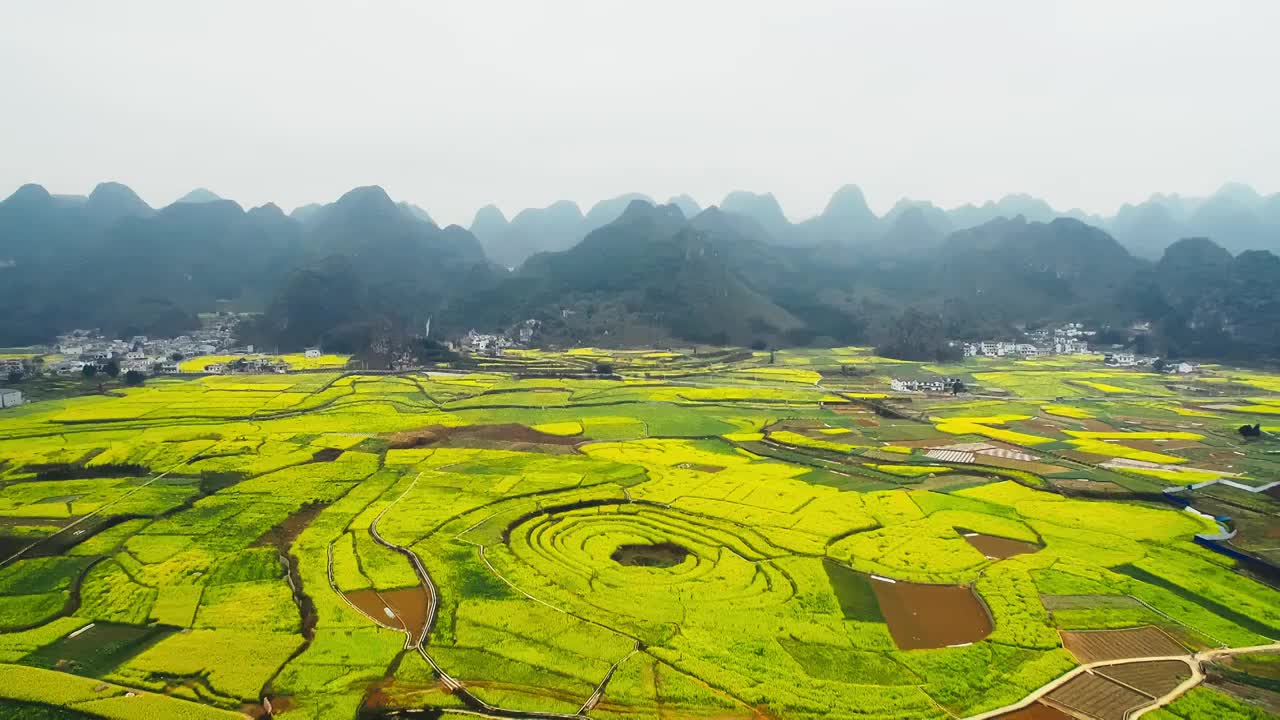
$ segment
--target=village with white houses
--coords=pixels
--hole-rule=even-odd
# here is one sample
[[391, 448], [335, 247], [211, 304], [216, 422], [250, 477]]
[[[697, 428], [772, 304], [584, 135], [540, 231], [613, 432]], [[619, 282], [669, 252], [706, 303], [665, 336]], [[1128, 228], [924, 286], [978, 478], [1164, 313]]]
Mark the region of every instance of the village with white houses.
[[495, 357], [500, 356], [508, 349], [528, 346], [541, 328], [541, 322], [535, 319], [528, 319], [517, 324], [504, 333], [490, 334], [477, 332], [473, 327], [455, 343], [451, 341], [445, 344], [450, 350], [463, 351]]
[[155, 338], [139, 335], [127, 339], [106, 337], [97, 329], [75, 329], [58, 336], [55, 342], [44, 349], [50, 357], [37, 365], [30, 359], [0, 359], [0, 376], [41, 374], [70, 375], [82, 373], [88, 368], [105, 372], [111, 365], [120, 373], [138, 372], [145, 375], [176, 374], [180, 372], [180, 362], [185, 359], [207, 355], [241, 352], [252, 353], [253, 348], [235, 349], [234, 331], [239, 318], [233, 315], [215, 315], [204, 318], [201, 329], [173, 338]]
[[[1106, 347], [1090, 345], [1098, 331], [1085, 329], [1083, 323], [1074, 322], [1055, 327], [1027, 331], [1021, 340], [979, 341], [962, 343], [964, 357], [1011, 357], [1029, 359], [1048, 356], [1102, 354], [1105, 364], [1118, 367], [1152, 367], [1161, 372], [1186, 374], [1196, 371], [1196, 365], [1186, 362], [1168, 363], [1158, 356], [1144, 356], [1119, 346]], [[1142, 323], [1130, 329], [1139, 333], [1149, 331], [1149, 325]]]
[[[1150, 371], [1171, 374], [1188, 374], [1196, 372], [1198, 366], [1189, 362], [1167, 362], [1159, 357], [1141, 355], [1117, 345], [1109, 348], [1091, 346], [1090, 341], [1097, 335], [1097, 331], [1085, 329], [1082, 323], [1072, 322], [1056, 327], [1027, 331], [1019, 340], [986, 340], [967, 342], [956, 341], [951, 344], [962, 346], [964, 358], [1002, 358], [1025, 359], [1067, 355], [1102, 355], [1104, 365], [1126, 368], [1144, 368]], [[891, 378], [891, 389], [898, 392], [957, 394], [966, 390], [962, 380], [948, 377], [936, 377], [925, 379]], [[1150, 329], [1140, 325], [1130, 329], [1139, 332]]]
[[[59, 335], [52, 344], [30, 349], [41, 351], [27, 358], [0, 358], [0, 378], [18, 378], [44, 374], [65, 376], [103, 372], [111, 374], [126, 375], [131, 372], [149, 376], [189, 373], [221, 375], [238, 374], [282, 374], [294, 369], [281, 355], [263, 352], [252, 345], [237, 345], [236, 327], [245, 317], [228, 313], [201, 315], [202, 328], [170, 339], [137, 335], [126, 339], [106, 337], [99, 329], [75, 329]], [[529, 346], [540, 328], [540, 321], [530, 319], [519, 323], [502, 333], [482, 333], [473, 329], [457, 339], [442, 343], [449, 351], [496, 357], [509, 349]], [[409, 353], [395, 353], [385, 339], [380, 347], [376, 342], [373, 349], [393, 356], [392, 370], [412, 370], [423, 365]], [[1, 408], [19, 404], [22, 396], [16, 390], [6, 391]], [[308, 347], [303, 352], [289, 357], [320, 358], [323, 354], [319, 347]], [[426, 339], [431, 333], [429, 319], [419, 339]], [[206, 357], [212, 361], [194, 367], [190, 361]]]
[[[128, 339], [108, 338], [97, 329], [76, 329], [58, 336], [56, 342], [46, 347], [47, 360], [0, 358], [0, 378], [20, 378], [39, 374], [68, 375], [103, 372], [125, 375], [132, 373], [148, 376], [188, 373], [211, 374], [282, 374], [294, 369], [281, 355], [257, 352], [253, 345], [237, 346], [234, 332], [242, 317], [233, 314], [223, 313], [202, 316], [202, 328], [173, 338], [132, 337]], [[1082, 323], [1074, 322], [1055, 327], [1030, 330], [1015, 340], [952, 341], [952, 347], [961, 346], [965, 358], [994, 358], [1031, 359], [1065, 355], [1101, 355], [1106, 365], [1173, 374], [1195, 373], [1198, 366], [1188, 362], [1167, 362], [1158, 357], [1142, 356], [1120, 346], [1092, 346], [1097, 331], [1086, 329]], [[450, 352], [497, 357], [507, 350], [529, 346], [541, 328], [538, 320], [531, 319], [518, 323], [503, 333], [483, 333], [473, 329], [456, 339], [440, 343]], [[955, 394], [967, 391], [962, 379], [941, 376], [930, 378], [891, 378], [891, 388], [894, 392]], [[392, 370], [412, 370], [422, 365], [410, 352], [393, 357]], [[6, 388], [0, 396], [0, 408], [12, 407], [24, 402], [21, 392]], [[322, 349], [312, 346], [299, 355], [309, 359], [322, 357]], [[207, 357], [211, 361], [193, 368], [190, 360]], [[430, 321], [426, 322], [421, 340], [430, 336]]]
[[963, 343], [964, 357], [986, 356], [991, 357], [1003, 357], [1016, 356], [1026, 358], [1033, 358], [1049, 355], [1078, 355], [1091, 353], [1089, 340], [1096, 335], [1096, 331], [1086, 330], [1081, 323], [1068, 323], [1055, 328], [1032, 330], [1025, 333], [1025, 337], [1020, 341], [983, 341]]
[[[59, 336], [52, 349], [62, 358], [46, 364], [45, 371], [60, 374], [72, 374], [83, 371], [86, 366], [93, 365], [99, 370], [105, 369], [108, 363], [115, 362], [121, 372], [137, 371], [147, 374], [175, 374], [179, 372], [179, 363], [184, 359], [213, 354], [229, 353], [236, 350], [234, 334], [239, 318], [234, 315], [217, 315], [202, 318], [202, 328], [173, 338], [155, 338], [139, 335], [126, 339], [112, 339], [104, 336], [96, 329], [76, 329]], [[252, 348], [245, 348], [245, 352], [252, 353]]]

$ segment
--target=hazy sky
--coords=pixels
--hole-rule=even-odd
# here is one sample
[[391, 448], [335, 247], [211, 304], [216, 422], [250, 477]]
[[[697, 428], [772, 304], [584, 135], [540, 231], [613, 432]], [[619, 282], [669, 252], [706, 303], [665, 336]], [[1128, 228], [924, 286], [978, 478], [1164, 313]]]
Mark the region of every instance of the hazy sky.
[[774, 192], [794, 219], [816, 213], [839, 184], [859, 183], [878, 212], [904, 195], [954, 206], [1023, 190], [1059, 206], [1105, 212], [1155, 191], [1206, 194], [1228, 180], [1246, 181], [1264, 192], [1280, 192], [1279, 2], [1091, 0], [813, 2], [776, 0], [407, 2], [112, 0], [7, 0], [0, 4], [0, 197], [25, 182], [39, 182], [55, 193], [87, 193], [98, 180], [120, 179], [157, 207], [200, 185], [250, 206], [273, 200], [285, 208], [332, 199], [355, 185], [380, 184], [394, 197], [423, 205], [440, 221], [468, 224], [476, 207], [495, 201], [506, 213], [568, 197], [584, 205], [631, 190], [664, 198], [687, 191], [705, 206], [735, 188]]

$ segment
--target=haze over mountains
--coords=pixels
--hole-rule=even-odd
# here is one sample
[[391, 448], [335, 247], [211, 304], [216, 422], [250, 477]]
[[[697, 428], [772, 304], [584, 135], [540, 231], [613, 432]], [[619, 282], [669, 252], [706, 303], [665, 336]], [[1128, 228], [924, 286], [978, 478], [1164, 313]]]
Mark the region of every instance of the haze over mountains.
[[334, 349], [361, 351], [377, 338], [411, 336], [429, 316], [444, 332], [501, 328], [534, 317], [550, 342], [647, 343], [682, 340], [755, 345], [868, 342], [895, 330], [908, 307], [933, 323], [924, 331], [953, 339], [1005, 332], [1016, 325], [1054, 320], [1079, 320], [1122, 327], [1140, 319], [1157, 323], [1154, 341], [1168, 351], [1241, 356], [1280, 350], [1280, 260], [1280, 195], [1262, 196], [1246, 186], [1228, 185], [1206, 199], [1157, 194], [1106, 219], [1054, 208], [1033, 196], [1013, 195], [981, 205], [942, 209], [926, 201], [902, 200], [881, 217], [870, 210], [858, 186], [840, 187], [819, 216], [793, 223], [772, 195], [737, 191], [705, 211], [686, 195], [658, 204], [645, 195], [629, 194], [597, 203], [586, 212], [569, 200], [507, 216], [491, 205], [478, 211], [470, 228], [437, 226], [426, 209], [393, 200], [379, 187], [356, 188], [332, 203], [301, 206], [288, 215], [271, 203], [249, 209], [201, 188], [167, 207], [152, 209], [125, 185], [103, 182], [87, 196], [54, 196], [38, 185], [22, 186], [0, 205], [0, 346], [39, 342], [72, 327], [98, 326], [122, 334], [175, 334], [194, 324], [194, 313], [221, 308], [263, 313], [247, 332], [258, 342], [291, 348], [320, 342]]
[[[733, 191], [718, 204], [722, 210], [751, 217], [780, 244], [801, 247], [833, 242], [860, 245], [866, 250], [895, 252], [903, 247], [899, 241], [909, 241], [911, 250], [927, 248], [951, 232], [980, 225], [996, 218], [1022, 216], [1029, 220], [1045, 222], [1057, 217], [1073, 218], [1106, 229], [1134, 254], [1154, 261], [1168, 244], [1182, 237], [1211, 237], [1233, 252], [1254, 249], [1280, 250], [1280, 194], [1262, 196], [1247, 185], [1228, 184], [1207, 198], [1156, 194], [1139, 203], [1124, 205], [1115, 216], [1103, 217], [1077, 209], [1057, 210], [1044, 200], [1025, 194], [1010, 194], [996, 201], [943, 209], [925, 200], [903, 199], [881, 217], [872, 212], [859, 186], [849, 184], [835, 191], [821, 215], [793, 224], [773, 194]], [[546, 208], [522, 210], [508, 221], [494, 205], [480, 209], [470, 227], [493, 260], [513, 268], [534, 252], [562, 250], [573, 244], [565, 238], [578, 238], [618, 217], [631, 199], [656, 200], [643, 194], [632, 193], [599, 202], [584, 215], [573, 201], [559, 201]], [[693, 217], [701, 209], [691, 197], [671, 198], [687, 217]]]

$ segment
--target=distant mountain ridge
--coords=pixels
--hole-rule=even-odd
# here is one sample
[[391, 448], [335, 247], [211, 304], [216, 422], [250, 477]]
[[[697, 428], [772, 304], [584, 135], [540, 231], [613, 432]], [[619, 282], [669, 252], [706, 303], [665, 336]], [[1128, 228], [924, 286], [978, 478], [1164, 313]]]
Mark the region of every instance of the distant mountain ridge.
[[183, 203], [200, 204], [218, 202], [224, 199], [206, 188], [201, 187], [191, 191], [174, 201], [175, 203]]
[[564, 251], [535, 254], [514, 273], [451, 311], [463, 317], [501, 326], [528, 317], [540, 318], [549, 330], [565, 338], [590, 336], [611, 326], [634, 339], [679, 337], [709, 342], [747, 342], [752, 337], [804, 325], [757, 289], [749, 278], [752, 256], [768, 252], [759, 239], [743, 232], [727, 214], [712, 208], [689, 220], [676, 204], [657, 205], [636, 197], [614, 221], [589, 233], [580, 243]]
[[[750, 217], [769, 233], [774, 244], [790, 247], [844, 246], [861, 253], [891, 255], [933, 246], [938, 238], [950, 232], [975, 227], [999, 218], [1023, 217], [1032, 222], [1047, 222], [1059, 217], [1071, 218], [1106, 229], [1134, 254], [1154, 261], [1169, 244], [1183, 237], [1208, 236], [1234, 252], [1255, 248], [1280, 253], [1280, 193], [1262, 196], [1247, 185], [1229, 183], [1206, 199], [1157, 194], [1142, 203], [1125, 205], [1112, 217], [1093, 215], [1077, 209], [1057, 210], [1044, 200], [1027, 194], [1009, 194], [995, 201], [943, 209], [927, 201], [903, 199], [881, 217], [873, 213], [858, 185], [846, 185], [836, 190], [821, 214], [798, 222], [791, 221], [774, 195], [737, 190], [727, 194], [718, 207], [725, 211]], [[532, 219], [555, 207], [577, 206], [564, 200], [541, 211], [525, 210], [527, 222], [505, 229], [505, 240], [489, 228], [472, 223], [472, 231], [485, 241], [486, 249], [494, 259], [513, 267], [536, 252], [566, 249], [566, 238], [578, 238], [612, 220], [629, 199], [652, 200], [643, 194], [631, 193], [599, 203], [583, 217], [565, 215], [555, 221]], [[701, 209], [689, 195], [671, 199], [690, 218]], [[901, 224], [897, 219], [913, 206], [920, 211]]]
[[654, 199], [639, 193], [629, 193], [597, 202], [584, 214], [575, 202], [564, 200], [543, 208], [530, 208], [521, 211], [509, 220], [496, 206], [490, 205], [479, 209], [469, 228], [480, 240], [490, 258], [505, 266], [516, 267], [535, 253], [568, 249], [581, 240], [591, 231], [608, 224], [619, 218], [631, 201], [639, 199], [652, 204]]
[[[0, 259], [6, 260], [0, 287], [0, 346], [47, 341], [54, 333], [76, 327], [97, 327], [124, 334], [177, 334], [195, 325], [195, 313], [225, 307], [266, 311], [260, 331], [263, 338], [293, 346], [316, 344], [335, 328], [329, 317], [341, 316], [359, 327], [353, 347], [368, 336], [371, 321], [390, 328], [415, 326], [440, 309], [464, 284], [492, 271], [476, 238], [460, 227], [438, 228], [419, 207], [393, 202], [379, 186], [356, 188], [332, 203], [288, 216], [272, 203], [249, 210], [205, 191], [196, 191], [159, 210], [151, 209], [123, 184], [103, 182], [82, 203], [68, 204], [35, 185], [24, 186], [0, 204]], [[346, 259], [325, 267], [344, 269], [351, 277], [330, 279], [337, 288], [344, 283], [368, 288], [359, 298], [328, 295], [326, 306], [286, 298], [291, 276], [321, 265], [334, 256]], [[334, 301], [345, 311], [333, 313]]]
[[[1280, 193], [1263, 195], [1244, 183], [1227, 183], [1210, 196], [1199, 198], [1173, 194], [1153, 194], [1145, 201], [1123, 205], [1113, 216], [1092, 215], [1077, 209], [1057, 210], [1041, 198], [1017, 192], [993, 201], [944, 209], [924, 200], [901, 199], [883, 216], [871, 210], [860, 187], [851, 184], [837, 188], [820, 214], [792, 222], [774, 195], [739, 190], [728, 193], [718, 205], [722, 210], [751, 217], [770, 234], [770, 243], [790, 247], [839, 246], [863, 255], [892, 255], [934, 247], [941, 236], [1001, 218], [1023, 217], [1030, 221], [1046, 222], [1057, 217], [1070, 217], [1107, 230], [1136, 256], [1156, 260], [1168, 245], [1184, 237], [1208, 237], [1234, 253], [1252, 249], [1280, 252]], [[478, 210], [468, 229], [479, 239], [489, 259], [513, 269], [534, 253], [567, 249], [598, 228], [615, 220], [632, 200], [657, 201], [642, 193], [626, 193], [599, 201], [584, 213], [574, 201], [561, 200], [542, 208], [526, 208], [509, 217], [492, 204]], [[123, 184], [105, 182], [95, 191], [119, 206], [119, 214], [147, 213], [148, 206]], [[91, 206], [105, 218], [113, 220], [117, 211], [102, 212], [92, 193], [88, 196], [52, 196], [62, 207]], [[211, 203], [223, 199], [206, 188], [195, 188], [174, 203]], [[668, 200], [692, 219], [703, 207], [687, 194]], [[436, 224], [428, 210], [402, 200], [398, 205], [423, 221]], [[312, 204], [296, 207], [289, 216], [304, 222], [322, 205]], [[903, 221], [899, 217], [912, 207], [919, 209]]]
[[[870, 342], [893, 327], [907, 307], [942, 318], [933, 330], [952, 338], [990, 337], [1027, 324], [1073, 319], [1116, 328], [1144, 319], [1160, 328], [1153, 341], [1172, 351], [1251, 356], [1280, 352], [1277, 323], [1280, 263], [1272, 252], [1240, 250], [1269, 240], [1280, 202], [1243, 186], [1230, 186], [1204, 200], [1158, 195], [1107, 220], [1057, 211], [1033, 197], [1013, 195], [991, 203], [946, 210], [925, 201], [904, 199], [877, 217], [856, 185], [840, 187], [819, 216], [793, 223], [770, 193], [735, 192], [705, 210], [686, 195], [662, 204], [635, 192], [600, 201], [586, 212], [569, 200], [507, 216], [494, 205], [479, 209], [470, 229], [438, 226], [425, 208], [392, 198], [379, 186], [356, 187], [331, 203], [302, 206], [287, 215], [272, 202], [250, 209], [202, 190], [160, 209], [151, 208], [126, 186], [108, 181], [85, 196], [54, 196], [38, 185], [23, 185], [0, 205], [0, 347], [40, 342], [69, 327], [99, 327], [122, 334], [175, 334], [193, 326], [196, 313], [222, 307], [263, 313], [244, 335], [265, 346], [364, 349], [380, 338], [411, 335], [430, 317], [440, 333], [503, 329], [532, 317], [543, 324], [543, 342], [649, 344], [685, 340], [758, 346]], [[1158, 263], [1131, 251], [1109, 224], [1160, 248]], [[1232, 240], [1161, 238], [1208, 226], [1224, 228]]]

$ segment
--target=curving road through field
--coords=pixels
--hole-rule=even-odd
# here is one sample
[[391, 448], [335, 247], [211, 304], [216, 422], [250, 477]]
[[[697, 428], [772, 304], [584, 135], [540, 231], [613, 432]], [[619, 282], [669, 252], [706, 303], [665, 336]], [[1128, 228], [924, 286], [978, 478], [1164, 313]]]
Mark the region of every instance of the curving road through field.
[[1204, 675], [1200, 668], [1201, 663], [1218, 657], [1280, 650], [1280, 642], [1266, 645], [1234, 648], [1221, 648], [1202, 651], [1194, 654], [1166, 656], [1138, 657], [1099, 661], [1079, 666], [1039, 688], [1016, 703], [967, 717], [962, 720], [991, 720], [1005, 714], [1025, 708], [1039, 700], [1078, 676], [1097, 668], [1141, 662], [1178, 661], [1185, 663], [1191, 671], [1191, 677], [1169, 692], [1132, 713], [1129, 718], [1134, 719], [1169, 704], [1204, 681]]
[[377, 531], [378, 522], [402, 499], [411, 492], [420, 478], [420, 473], [404, 492], [384, 508], [372, 521], [369, 528], [370, 535], [378, 544], [406, 556], [411, 563], [429, 597], [426, 619], [421, 637], [415, 638], [406, 627], [406, 648], [416, 651], [431, 667], [446, 688], [472, 709], [463, 712], [470, 715], [507, 720], [586, 720], [586, 713], [599, 702], [609, 681], [619, 665], [639, 650], [638, 644], [632, 653], [612, 665], [602, 681], [576, 714], [513, 710], [492, 705], [473, 695], [457, 680], [448, 674], [434, 659], [426, 649], [426, 641], [434, 625], [439, 608], [438, 589], [419, 557], [411, 549], [387, 541]]
[[[506, 720], [587, 720], [587, 715], [602, 698], [607, 685], [618, 667], [640, 650], [639, 645], [624, 657], [613, 664], [593, 693], [575, 714], [512, 710], [491, 705], [471, 694], [461, 683], [444, 671], [425, 648], [426, 640], [434, 626], [439, 604], [437, 587], [419, 557], [410, 549], [387, 541], [377, 531], [378, 522], [402, 499], [411, 492], [422, 475], [418, 475], [403, 493], [385, 507], [370, 524], [369, 531], [374, 541], [408, 558], [429, 596], [429, 602], [424, 632], [416, 640], [406, 628], [406, 649], [413, 649], [425, 659], [445, 686], [468, 705], [470, 709], [454, 711], [480, 717], [499, 718]], [[1208, 650], [1185, 655], [1137, 657], [1099, 661], [1081, 665], [1035, 690], [1016, 703], [967, 717], [962, 720], [992, 720], [1002, 715], [1028, 707], [1079, 676], [1098, 668], [1141, 662], [1176, 661], [1186, 663], [1192, 675], [1172, 690], [1132, 713], [1131, 718], [1137, 718], [1172, 702], [1205, 680], [1200, 664], [1217, 657], [1268, 651], [1280, 651], [1280, 642], [1268, 645]], [[563, 611], [525, 592], [500, 575], [484, 556], [484, 548], [480, 545], [478, 552], [480, 558], [496, 576], [524, 596], [559, 611]], [[700, 383], [686, 381], [673, 383], [696, 386]]]

